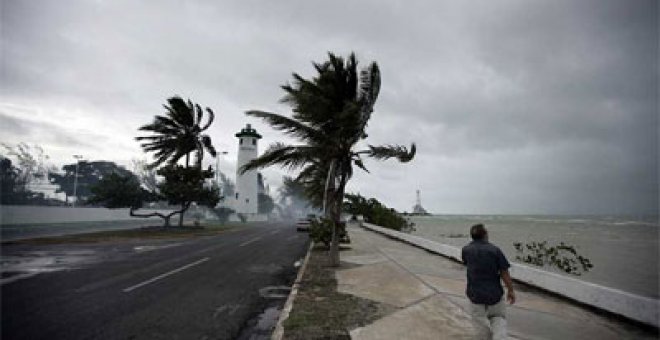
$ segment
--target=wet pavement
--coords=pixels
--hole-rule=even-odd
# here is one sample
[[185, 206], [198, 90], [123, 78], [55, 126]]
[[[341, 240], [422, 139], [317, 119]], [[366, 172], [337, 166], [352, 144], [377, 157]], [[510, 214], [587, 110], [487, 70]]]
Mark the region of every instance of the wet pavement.
[[[398, 308], [395, 312], [371, 324], [350, 331], [351, 338], [364, 340], [411, 339], [477, 339], [488, 338], [488, 328], [472, 319], [469, 313], [469, 302], [465, 296], [466, 275], [464, 266], [456, 262], [410, 245], [358, 227], [350, 227], [349, 231], [351, 238], [350, 250], [342, 251], [342, 262], [347, 263], [346, 268], [336, 271], [339, 292], [350, 294], [390, 305]], [[657, 339], [657, 331], [625, 320], [607, 315], [525, 285], [516, 284], [517, 304], [507, 306], [508, 335], [512, 339], [581, 339], [587, 340], [624, 339]]]
[[270, 337], [297, 271], [296, 265], [304, 255], [309, 241], [307, 234], [298, 232], [287, 224], [265, 223], [242, 228], [218, 235], [187, 240], [138, 240], [125, 242], [90, 244], [45, 245], [12, 244], [1, 247], [0, 273], [2, 301], [2, 339], [154, 339], [189, 339], [235, 339], [240, 335], [247, 339], [265, 339]]

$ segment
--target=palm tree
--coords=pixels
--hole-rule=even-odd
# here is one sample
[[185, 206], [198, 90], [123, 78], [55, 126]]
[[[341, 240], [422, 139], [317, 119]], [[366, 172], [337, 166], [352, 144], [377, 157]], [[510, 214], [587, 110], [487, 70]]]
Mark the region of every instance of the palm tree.
[[139, 128], [140, 131], [152, 132], [152, 135], [135, 137], [139, 141], [145, 141], [141, 145], [145, 152], [155, 152], [156, 159], [149, 167], [154, 168], [166, 162], [170, 165], [174, 165], [185, 156], [185, 166], [189, 167], [190, 154], [195, 152], [195, 165], [200, 169], [205, 150], [215, 158], [217, 153], [211, 142], [210, 136], [201, 133], [209, 128], [214, 119], [214, 112], [209, 108], [204, 108], [208, 115], [206, 123], [201, 125], [204, 113], [200, 106], [189, 100], [185, 102], [180, 96], [175, 96], [168, 99], [169, 106], [163, 105], [166, 110], [165, 115], [156, 115], [153, 122]]
[[240, 171], [246, 171], [276, 165], [291, 169], [303, 169], [296, 179], [305, 183], [307, 188], [312, 191], [311, 202], [322, 203], [326, 216], [334, 221], [330, 256], [332, 265], [339, 266], [338, 242], [338, 230], [342, 205], [346, 184], [353, 174], [353, 165], [367, 171], [361, 157], [371, 157], [377, 159], [395, 158], [402, 162], [407, 162], [413, 159], [416, 149], [413, 143], [409, 151], [406, 147], [396, 145], [376, 146], [368, 145], [366, 149], [356, 151], [358, 142], [367, 138], [366, 128], [380, 89], [380, 72], [377, 64], [373, 62], [358, 73], [355, 55], [351, 54], [347, 59], [329, 53], [329, 60], [323, 63], [312, 63], [318, 74], [313, 78], [308, 80], [295, 73], [293, 75], [293, 84], [287, 84], [281, 87], [286, 93], [281, 102], [291, 105], [293, 113], [291, 118], [274, 113], [262, 111], [247, 111], [247, 115], [262, 118], [274, 128], [301, 141], [297, 145], [273, 144], [259, 157], [245, 165]]
[[[190, 154], [195, 152], [195, 166], [201, 173], [204, 153], [208, 152], [213, 158], [218, 154], [212, 144], [210, 136], [201, 133], [209, 128], [214, 119], [214, 112], [209, 108], [204, 108], [208, 115], [206, 123], [202, 125], [202, 121], [204, 117], [204, 112], [201, 107], [190, 100], [186, 102], [180, 96], [175, 96], [168, 99], [169, 106], [163, 105], [166, 110], [165, 115], [156, 115], [153, 122], [139, 128], [140, 131], [146, 131], [152, 133], [151, 135], [135, 137], [139, 141], [145, 141], [140, 145], [145, 152], [155, 152], [155, 160], [148, 166], [153, 169], [166, 162], [168, 166], [175, 166], [185, 156], [185, 167], [190, 168]], [[179, 219], [179, 226], [183, 225], [183, 215], [192, 202], [183, 202]]]

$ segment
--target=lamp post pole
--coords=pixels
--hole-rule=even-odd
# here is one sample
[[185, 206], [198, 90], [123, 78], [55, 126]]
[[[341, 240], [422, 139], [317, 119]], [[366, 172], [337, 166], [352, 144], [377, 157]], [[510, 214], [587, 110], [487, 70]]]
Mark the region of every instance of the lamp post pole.
[[220, 189], [220, 171], [219, 167], [220, 159], [220, 155], [226, 155], [229, 153], [226, 151], [222, 151], [220, 152], [219, 152], [217, 157], [216, 158], [216, 184]]
[[79, 164], [80, 160], [84, 157], [81, 155], [73, 155], [73, 156], [76, 160], [76, 164], [74, 180], [74, 184], [73, 197], [74, 199], [72, 203], [72, 208], [75, 207], [75, 204], [77, 200], [77, 182], [78, 176]]

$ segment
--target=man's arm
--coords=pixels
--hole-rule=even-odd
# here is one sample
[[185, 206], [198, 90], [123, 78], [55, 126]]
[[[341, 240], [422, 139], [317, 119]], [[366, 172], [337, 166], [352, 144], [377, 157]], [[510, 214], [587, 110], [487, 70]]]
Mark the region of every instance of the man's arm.
[[515, 294], [513, 287], [513, 283], [510, 275], [508, 269], [505, 269], [500, 272], [502, 280], [503, 280], [507, 289], [507, 300], [510, 304], [514, 304], [516, 299]]

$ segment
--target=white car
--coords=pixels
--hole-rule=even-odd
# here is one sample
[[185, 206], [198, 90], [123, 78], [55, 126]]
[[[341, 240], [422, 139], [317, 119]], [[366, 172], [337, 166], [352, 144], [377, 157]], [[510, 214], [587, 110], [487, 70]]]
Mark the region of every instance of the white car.
[[309, 231], [311, 223], [309, 219], [307, 218], [301, 218], [297, 220], [295, 225], [297, 231]]

